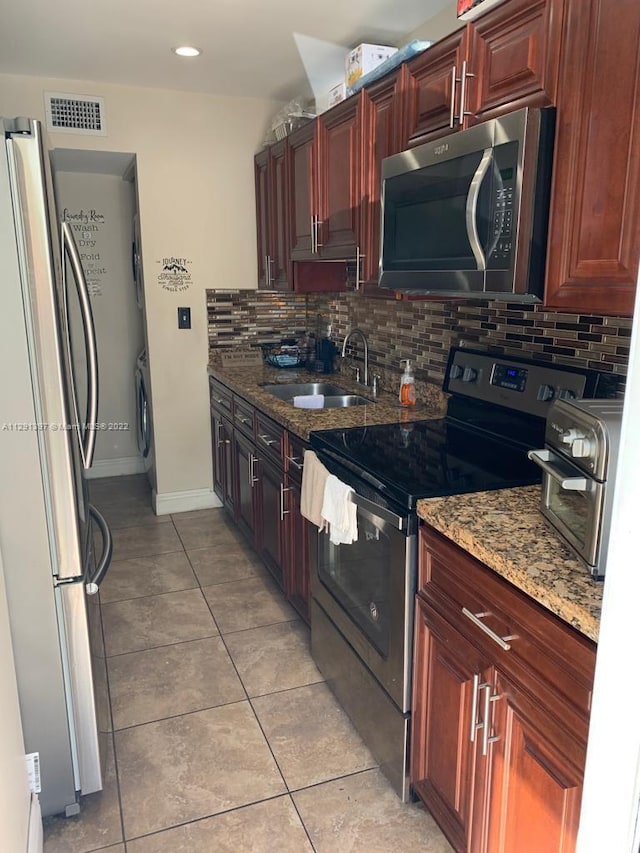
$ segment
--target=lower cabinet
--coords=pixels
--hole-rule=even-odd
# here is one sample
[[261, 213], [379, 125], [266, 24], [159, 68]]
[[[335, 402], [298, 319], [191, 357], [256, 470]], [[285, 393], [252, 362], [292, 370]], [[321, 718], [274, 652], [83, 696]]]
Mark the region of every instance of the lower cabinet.
[[300, 499], [303, 456], [307, 444], [261, 413], [216, 380], [211, 379], [211, 410], [214, 489], [238, 526], [292, 604], [308, 623], [310, 593], [308, 552], [314, 541], [309, 524], [300, 513]]
[[591, 687], [595, 662], [595, 645], [536, 604], [448, 540], [428, 528], [421, 529], [420, 581], [416, 604], [411, 773], [414, 791], [423, 800], [456, 850], [489, 853], [570, 853], [575, 849], [587, 739]]

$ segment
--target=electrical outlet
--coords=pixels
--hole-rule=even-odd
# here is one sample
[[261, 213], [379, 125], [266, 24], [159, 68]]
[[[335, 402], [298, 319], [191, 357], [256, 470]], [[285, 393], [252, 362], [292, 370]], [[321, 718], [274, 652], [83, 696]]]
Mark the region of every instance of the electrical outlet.
[[191, 329], [191, 311], [190, 307], [178, 307], [178, 329]]

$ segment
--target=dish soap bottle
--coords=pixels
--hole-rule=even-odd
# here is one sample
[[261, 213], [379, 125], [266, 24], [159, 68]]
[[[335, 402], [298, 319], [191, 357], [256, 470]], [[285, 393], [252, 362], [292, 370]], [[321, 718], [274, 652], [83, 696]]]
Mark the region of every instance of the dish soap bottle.
[[415, 381], [409, 358], [400, 361], [405, 364], [404, 372], [401, 378], [399, 397], [401, 405], [406, 406], [412, 406], [416, 404], [416, 396]]

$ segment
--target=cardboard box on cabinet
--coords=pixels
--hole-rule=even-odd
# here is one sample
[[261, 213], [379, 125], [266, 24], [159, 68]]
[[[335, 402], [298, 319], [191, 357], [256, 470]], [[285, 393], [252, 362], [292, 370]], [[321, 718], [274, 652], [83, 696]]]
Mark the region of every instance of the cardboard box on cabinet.
[[397, 52], [398, 49], [390, 46], [362, 43], [350, 51], [347, 55], [345, 65], [345, 79], [347, 89], [352, 87], [357, 80], [362, 76], [368, 73]]

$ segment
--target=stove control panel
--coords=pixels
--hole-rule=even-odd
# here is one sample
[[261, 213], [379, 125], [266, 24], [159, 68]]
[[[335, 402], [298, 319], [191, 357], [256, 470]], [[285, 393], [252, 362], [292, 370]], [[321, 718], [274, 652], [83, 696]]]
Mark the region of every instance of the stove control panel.
[[[443, 390], [455, 395], [468, 397], [545, 418], [550, 404], [555, 400], [578, 400], [585, 397], [606, 396], [598, 387], [598, 379], [601, 375], [593, 371], [518, 357], [510, 357], [461, 347], [451, 349]], [[576, 452], [587, 454], [586, 445], [576, 445]]]

